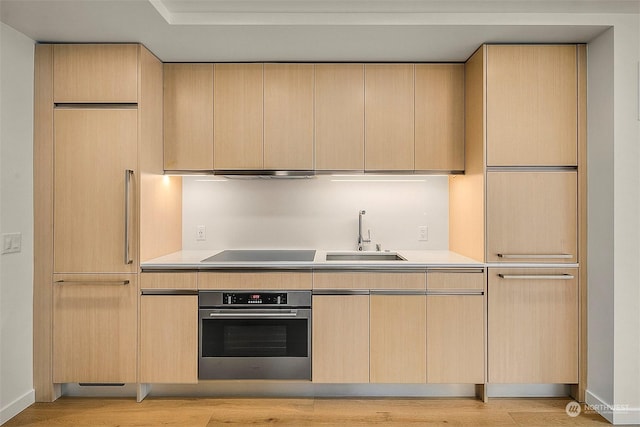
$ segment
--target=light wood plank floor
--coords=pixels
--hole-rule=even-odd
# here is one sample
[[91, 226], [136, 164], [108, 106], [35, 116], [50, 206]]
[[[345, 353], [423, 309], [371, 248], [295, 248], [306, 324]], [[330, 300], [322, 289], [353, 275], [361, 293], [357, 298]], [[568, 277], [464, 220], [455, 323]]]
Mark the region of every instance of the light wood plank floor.
[[23, 426], [184, 426], [191, 427], [229, 425], [279, 425], [298, 426], [321, 425], [335, 426], [356, 425], [429, 426], [433, 425], [452, 426], [460, 425], [477, 426], [599, 426], [609, 425], [600, 415], [582, 413], [573, 419], [565, 413], [565, 406], [570, 400], [561, 398], [511, 399], [492, 399], [486, 404], [470, 398], [390, 399], [358, 399], [350, 398], [334, 399], [306, 398], [302, 399], [198, 398], [148, 398], [141, 403], [136, 403], [134, 399], [108, 399], [64, 397], [53, 403], [36, 403], [5, 424], [6, 427]]

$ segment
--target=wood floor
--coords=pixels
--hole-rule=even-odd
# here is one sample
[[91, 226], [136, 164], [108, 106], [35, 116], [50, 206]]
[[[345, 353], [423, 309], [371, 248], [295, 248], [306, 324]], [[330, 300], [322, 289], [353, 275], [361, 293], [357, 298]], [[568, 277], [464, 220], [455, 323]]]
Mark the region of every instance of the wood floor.
[[279, 425], [298, 426], [321, 425], [337, 426], [356, 425], [429, 426], [433, 425], [452, 426], [460, 425], [481, 426], [608, 426], [607, 421], [597, 414], [581, 414], [573, 419], [564, 412], [569, 399], [492, 399], [486, 404], [470, 398], [390, 399], [317, 399], [181, 398], [148, 398], [141, 403], [136, 403], [134, 399], [108, 399], [64, 397], [53, 403], [36, 403], [8, 422], [5, 426], [184, 426], [191, 427], [229, 425]]

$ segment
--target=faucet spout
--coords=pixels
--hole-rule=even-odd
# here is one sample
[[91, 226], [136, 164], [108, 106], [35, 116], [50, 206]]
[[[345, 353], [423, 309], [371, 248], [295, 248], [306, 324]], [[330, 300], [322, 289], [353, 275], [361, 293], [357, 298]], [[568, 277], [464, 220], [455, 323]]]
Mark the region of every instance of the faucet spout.
[[368, 238], [366, 239], [363, 238], [362, 227], [362, 219], [366, 212], [365, 210], [360, 210], [359, 212], [358, 225], [358, 238], [357, 247], [358, 251], [362, 251], [363, 249], [363, 244], [371, 242], [371, 233], [369, 229], [368, 231]]

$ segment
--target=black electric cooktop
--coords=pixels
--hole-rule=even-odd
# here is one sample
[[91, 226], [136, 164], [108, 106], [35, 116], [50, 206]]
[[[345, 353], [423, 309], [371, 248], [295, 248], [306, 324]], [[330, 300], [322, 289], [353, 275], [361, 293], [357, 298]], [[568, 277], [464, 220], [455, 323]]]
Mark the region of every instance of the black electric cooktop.
[[313, 262], [316, 250], [225, 250], [200, 262], [293, 262], [297, 261], [302, 262]]

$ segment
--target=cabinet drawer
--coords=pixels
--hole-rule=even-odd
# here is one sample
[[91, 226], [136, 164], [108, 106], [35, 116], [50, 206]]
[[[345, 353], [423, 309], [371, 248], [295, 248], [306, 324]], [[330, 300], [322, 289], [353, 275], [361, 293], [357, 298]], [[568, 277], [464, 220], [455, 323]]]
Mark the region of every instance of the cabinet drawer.
[[54, 46], [54, 102], [59, 103], [136, 103], [138, 94], [138, 45], [128, 44], [61, 44]]
[[310, 290], [312, 287], [312, 276], [310, 272], [207, 272], [205, 273], [198, 273], [198, 289], [218, 289], [241, 290], [245, 289], [250, 290], [275, 290], [280, 289], [297, 290], [295, 289]]
[[136, 381], [137, 301], [137, 274], [55, 274], [53, 286], [53, 383], [79, 382], [96, 383], [132, 383]]
[[488, 365], [489, 383], [577, 383], [578, 377], [578, 269], [563, 268], [498, 269], [490, 268], [488, 275]]
[[416, 290], [425, 290], [426, 286], [426, 272], [399, 273], [389, 272], [315, 272], [313, 278], [313, 289], [353, 289]]
[[487, 174], [487, 262], [536, 262], [573, 263], [577, 262], [577, 172], [573, 171], [516, 172], [492, 171]]
[[480, 272], [427, 272], [427, 290], [484, 290], [484, 273]]
[[156, 273], [141, 273], [140, 278], [141, 289], [188, 289], [197, 290], [197, 273], [193, 272], [158, 272]]

